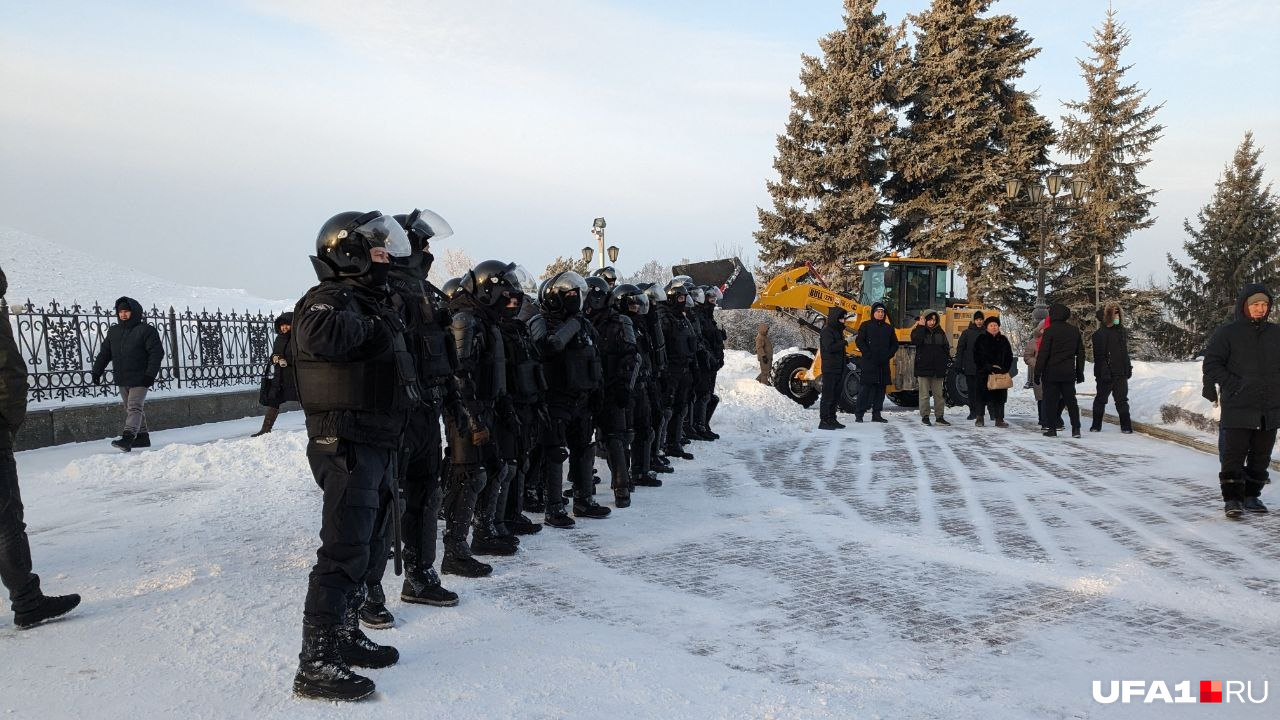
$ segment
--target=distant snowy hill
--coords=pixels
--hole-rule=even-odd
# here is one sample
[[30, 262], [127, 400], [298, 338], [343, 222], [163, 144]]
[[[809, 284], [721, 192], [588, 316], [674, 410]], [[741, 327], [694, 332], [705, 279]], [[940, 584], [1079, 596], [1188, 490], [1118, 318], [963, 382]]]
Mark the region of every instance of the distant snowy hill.
[[39, 306], [55, 299], [64, 304], [77, 303], [90, 306], [95, 302], [106, 304], [123, 295], [135, 298], [147, 309], [151, 307], [200, 310], [249, 311], [278, 312], [291, 308], [297, 299], [266, 299], [253, 296], [241, 289], [187, 286], [151, 275], [102, 257], [98, 257], [10, 228], [0, 227], [0, 263], [9, 281], [8, 301], [14, 305], [30, 301]]

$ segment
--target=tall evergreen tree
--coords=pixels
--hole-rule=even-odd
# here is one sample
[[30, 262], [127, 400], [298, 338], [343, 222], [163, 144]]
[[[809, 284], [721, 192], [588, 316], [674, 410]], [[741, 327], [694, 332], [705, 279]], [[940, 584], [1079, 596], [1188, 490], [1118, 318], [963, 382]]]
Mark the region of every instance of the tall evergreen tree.
[[[1097, 291], [1103, 303], [1123, 297], [1129, 282], [1118, 260], [1127, 238], [1135, 231], [1152, 226], [1155, 190], [1142, 183], [1138, 175], [1150, 163], [1150, 152], [1164, 129], [1154, 118], [1164, 104], [1146, 105], [1147, 92], [1124, 79], [1131, 66], [1121, 64], [1121, 54], [1131, 41], [1128, 32], [1116, 21], [1114, 11], [1108, 9], [1105, 21], [1088, 44], [1093, 56], [1078, 60], [1087, 88], [1087, 100], [1064, 102], [1068, 114], [1063, 116], [1058, 149], [1073, 160], [1063, 166], [1069, 176], [1087, 180], [1089, 187], [1087, 199], [1059, 220], [1066, 226], [1051, 258], [1051, 299], [1068, 305], [1086, 328], [1095, 326], [1095, 269], [1098, 277]], [[1095, 267], [1096, 258], [1100, 258], [1100, 269]]]
[[1008, 177], [1027, 175], [1044, 162], [1044, 145], [1053, 139], [1049, 122], [1035, 111], [1030, 95], [1015, 88], [1015, 81], [1024, 74], [1024, 64], [1039, 52], [1012, 15], [984, 15], [995, 0], [934, 0], [928, 10], [911, 18], [919, 30], [907, 83], [907, 125], [895, 134], [890, 158], [895, 174], [885, 189], [895, 204], [891, 240], [895, 246], [909, 248], [913, 255], [939, 257], [953, 261], [968, 283], [970, 298], [986, 301], [1008, 301], [1019, 294], [1015, 287], [1028, 276], [1019, 252], [1010, 252], [1007, 232], [1010, 221], [1005, 215], [1004, 182]]
[[780, 178], [766, 185], [774, 201], [772, 210], [758, 209], [760, 228], [754, 235], [761, 248], [761, 258], [771, 270], [809, 260], [838, 288], [850, 290], [856, 278], [849, 262], [870, 256], [881, 247], [888, 209], [880, 188], [888, 174], [885, 141], [897, 124], [898, 78], [907, 57], [904, 28], [889, 26], [873, 0], [845, 0], [844, 28], [819, 39], [822, 57], [802, 56], [801, 91], [791, 90], [791, 109], [785, 134], [779, 136], [774, 166]]
[[1264, 283], [1274, 292], [1280, 292], [1280, 202], [1269, 183], [1264, 184], [1264, 166], [1260, 164], [1261, 150], [1254, 145], [1253, 134], [1248, 132], [1217, 183], [1213, 199], [1198, 212], [1198, 228], [1184, 219], [1184, 229], [1189, 238], [1182, 244], [1191, 262], [1185, 265], [1167, 255], [1173, 279], [1166, 302], [1173, 320], [1161, 336], [1161, 344], [1176, 355], [1185, 357], [1203, 348], [1208, 336], [1217, 325], [1231, 318], [1238, 292], [1247, 283]]

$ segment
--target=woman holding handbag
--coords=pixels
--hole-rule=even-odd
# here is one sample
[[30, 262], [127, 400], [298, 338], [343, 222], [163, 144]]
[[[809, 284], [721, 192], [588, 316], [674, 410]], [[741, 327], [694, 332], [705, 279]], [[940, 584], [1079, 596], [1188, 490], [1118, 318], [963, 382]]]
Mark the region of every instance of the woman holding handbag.
[[[974, 357], [978, 375], [977, 389], [979, 394], [980, 401], [995, 421], [996, 427], [1004, 428], [1008, 427], [1004, 413], [1008, 390], [1012, 385], [1012, 379], [1009, 373], [1014, 359], [1011, 345], [1007, 337], [1000, 332], [1001, 325], [999, 316], [991, 316], [984, 320], [984, 331], [976, 340], [974, 346]], [[985, 426], [981, 414], [974, 424], [979, 427]]]
[[278, 415], [281, 404], [298, 399], [294, 375], [293, 364], [295, 353], [291, 332], [293, 312], [285, 312], [275, 319], [275, 327], [277, 334], [273, 344], [271, 359], [265, 371], [260, 392], [260, 404], [267, 407], [261, 429], [250, 437], [257, 437], [271, 432]]

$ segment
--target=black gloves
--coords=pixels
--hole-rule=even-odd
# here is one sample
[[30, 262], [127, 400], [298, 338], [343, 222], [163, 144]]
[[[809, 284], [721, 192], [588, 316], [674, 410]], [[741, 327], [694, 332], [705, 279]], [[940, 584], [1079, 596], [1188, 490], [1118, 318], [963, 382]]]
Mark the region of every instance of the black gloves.
[[1085, 383], [1085, 376], [1082, 370], [1076, 374], [1075, 382], [1078, 384]]

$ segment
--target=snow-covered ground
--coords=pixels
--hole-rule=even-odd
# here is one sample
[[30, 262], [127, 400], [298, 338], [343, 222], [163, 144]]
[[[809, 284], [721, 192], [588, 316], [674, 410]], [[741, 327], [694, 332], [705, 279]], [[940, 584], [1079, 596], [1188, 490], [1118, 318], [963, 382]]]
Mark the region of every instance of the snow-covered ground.
[[1280, 641], [1280, 516], [1225, 520], [1217, 500], [1215, 458], [1164, 442], [1108, 431], [1079, 440], [1040, 438], [1025, 390], [1014, 390], [1008, 430], [972, 427], [952, 408], [953, 428], [923, 427], [914, 411], [889, 411], [890, 422], [817, 433], [816, 416], [755, 381], [755, 358], [732, 352], [720, 382], [719, 443], [696, 445], [662, 489], [638, 489], [633, 506], [607, 519], [527, 537], [515, 558], [497, 558], [491, 578], [447, 581], [463, 598], [456, 609], [391, 604], [398, 626], [374, 636], [401, 649], [400, 665], [371, 672], [380, 689], [373, 701], [354, 708], [291, 697], [306, 577], [316, 545], [320, 498], [304, 464], [300, 414], [283, 415], [276, 433], [251, 440], [257, 421], [245, 420], [157, 433], [153, 450], [120, 455], [98, 442], [19, 453], [18, 460], [36, 564], [49, 592], [80, 591], [86, 601], [72, 616], [27, 632], [0, 624], [0, 709], [18, 717], [566, 718], [913, 718], [1276, 717], [1275, 696], [1262, 706], [1103, 705], [1092, 701], [1092, 681], [1250, 680], [1276, 691]]

